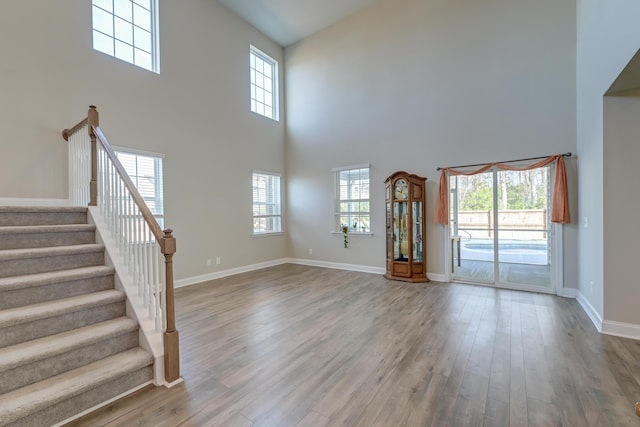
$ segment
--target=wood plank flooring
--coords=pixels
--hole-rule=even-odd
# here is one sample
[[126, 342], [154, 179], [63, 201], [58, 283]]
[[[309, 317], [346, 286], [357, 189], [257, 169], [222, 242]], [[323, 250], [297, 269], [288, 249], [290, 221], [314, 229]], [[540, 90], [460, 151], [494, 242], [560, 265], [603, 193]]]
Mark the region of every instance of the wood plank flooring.
[[575, 300], [546, 295], [459, 284], [395, 282], [378, 275], [294, 265], [283, 265], [176, 290], [177, 322], [180, 334], [183, 383], [171, 389], [148, 388], [71, 424], [84, 426], [466, 426], [640, 426], [640, 418], [635, 415], [634, 404], [640, 397], [640, 342], [599, 334]]

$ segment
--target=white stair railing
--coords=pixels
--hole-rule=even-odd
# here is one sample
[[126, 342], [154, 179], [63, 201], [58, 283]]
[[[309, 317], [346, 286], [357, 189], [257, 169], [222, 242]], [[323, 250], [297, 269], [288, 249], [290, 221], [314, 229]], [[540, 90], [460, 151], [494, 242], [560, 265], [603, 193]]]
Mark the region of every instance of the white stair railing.
[[89, 187], [91, 175], [91, 143], [88, 131], [87, 118], [63, 135], [68, 141], [69, 192], [69, 198], [72, 203], [77, 206], [87, 206], [89, 203]]
[[72, 128], [63, 130], [63, 138], [69, 142], [69, 176], [70, 200], [77, 205], [97, 206], [111, 233], [120, 254], [123, 258], [140, 296], [158, 332], [163, 332], [165, 381], [172, 383], [180, 379], [179, 356], [179, 337], [175, 325], [173, 274], [173, 257], [176, 247], [175, 240], [170, 229], [163, 231], [123, 167], [99, 126], [98, 112], [95, 107], [91, 106], [85, 119]]
[[117, 167], [112, 161], [102, 144], [98, 144], [98, 189], [97, 206], [108, 225], [120, 254], [123, 258], [127, 267], [137, 286], [138, 294], [142, 300], [150, 318], [154, 320], [157, 332], [163, 332], [166, 324], [166, 319], [164, 315], [164, 303], [162, 297], [164, 293], [164, 269], [161, 262], [161, 252], [150, 226], [145, 220], [140, 209], [136, 203], [123, 177], [118, 172]]

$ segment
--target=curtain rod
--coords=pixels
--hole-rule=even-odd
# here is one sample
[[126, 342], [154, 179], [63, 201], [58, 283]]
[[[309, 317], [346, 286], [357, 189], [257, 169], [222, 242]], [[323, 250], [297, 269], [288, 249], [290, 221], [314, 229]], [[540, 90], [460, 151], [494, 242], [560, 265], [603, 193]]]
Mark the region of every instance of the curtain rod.
[[[521, 159], [498, 162], [494, 163], [509, 163], [533, 160], [545, 159], [552, 156], [542, 156], [538, 157], [526, 158]], [[441, 171], [442, 169], [457, 168], [471, 167], [480, 166], [485, 166], [491, 163], [482, 163], [480, 164], [474, 164], [466, 165], [452, 166], [445, 168], [441, 167], [437, 167], [437, 171]], [[572, 157], [572, 152], [562, 153], [562, 157]]]

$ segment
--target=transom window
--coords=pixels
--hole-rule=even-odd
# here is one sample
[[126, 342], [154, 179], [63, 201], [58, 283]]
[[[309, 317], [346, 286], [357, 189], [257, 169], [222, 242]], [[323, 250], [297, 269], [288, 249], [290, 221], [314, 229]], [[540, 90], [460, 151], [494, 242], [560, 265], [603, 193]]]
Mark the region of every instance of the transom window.
[[134, 152], [123, 149], [115, 149], [116, 155], [135, 186], [161, 227], [164, 227], [163, 192], [163, 156], [158, 154]]
[[349, 232], [371, 233], [370, 216], [370, 200], [369, 196], [370, 174], [370, 165], [363, 165], [333, 169], [335, 176], [336, 205], [335, 214], [335, 223], [336, 231], [341, 231], [344, 226], [348, 227]]
[[93, 48], [104, 53], [153, 72], [159, 73], [159, 68], [157, 40], [157, 0], [92, 0]]
[[278, 63], [273, 59], [258, 49], [250, 45], [250, 97], [251, 111], [277, 121], [279, 120], [278, 111]]
[[259, 234], [278, 233], [282, 231], [281, 224], [281, 207], [280, 184], [280, 175], [271, 173], [254, 171], [253, 174], [253, 234]]

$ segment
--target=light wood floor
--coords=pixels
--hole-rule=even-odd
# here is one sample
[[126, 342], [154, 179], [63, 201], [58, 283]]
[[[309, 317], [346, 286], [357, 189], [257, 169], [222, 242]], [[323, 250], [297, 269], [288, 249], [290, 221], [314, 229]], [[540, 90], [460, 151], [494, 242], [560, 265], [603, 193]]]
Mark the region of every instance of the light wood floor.
[[364, 426], [640, 426], [640, 418], [634, 414], [634, 402], [640, 399], [640, 342], [599, 334], [575, 300], [546, 295], [466, 285], [434, 283], [417, 284], [389, 281], [379, 275], [292, 265], [284, 265], [177, 290], [178, 327], [180, 332], [184, 383], [171, 389], [157, 388], [145, 390], [72, 424], [78, 426]]

